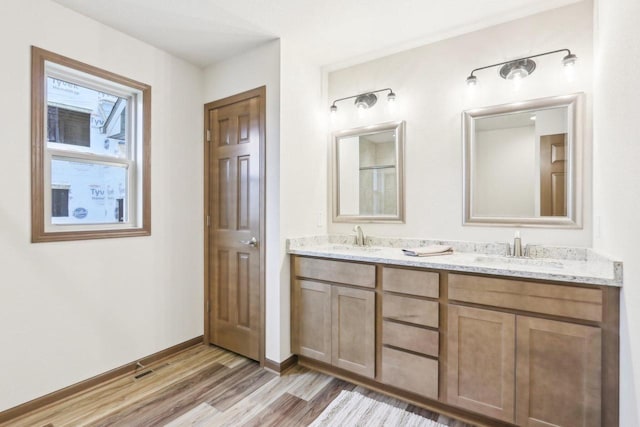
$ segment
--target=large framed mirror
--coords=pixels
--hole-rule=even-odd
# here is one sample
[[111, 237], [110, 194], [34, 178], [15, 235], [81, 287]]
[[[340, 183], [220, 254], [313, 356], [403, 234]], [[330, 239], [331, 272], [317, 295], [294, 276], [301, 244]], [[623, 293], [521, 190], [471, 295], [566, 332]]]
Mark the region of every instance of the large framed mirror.
[[333, 184], [334, 203], [333, 216], [334, 222], [404, 222], [404, 121], [398, 121], [334, 132], [332, 145], [334, 175]]
[[463, 208], [465, 225], [486, 225], [582, 228], [582, 112], [584, 95], [580, 93], [463, 111], [463, 169], [464, 175]]

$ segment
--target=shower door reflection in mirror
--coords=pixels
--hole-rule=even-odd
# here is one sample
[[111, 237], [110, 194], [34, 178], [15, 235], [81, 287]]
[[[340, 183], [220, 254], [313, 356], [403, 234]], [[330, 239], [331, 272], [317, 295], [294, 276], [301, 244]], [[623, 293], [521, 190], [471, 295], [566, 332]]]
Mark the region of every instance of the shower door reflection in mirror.
[[339, 131], [334, 134], [334, 164], [335, 168], [334, 181], [334, 221], [347, 222], [353, 221], [364, 222], [392, 221], [403, 222], [403, 186], [402, 163], [404, 122], [395, 122], [361, 128]]

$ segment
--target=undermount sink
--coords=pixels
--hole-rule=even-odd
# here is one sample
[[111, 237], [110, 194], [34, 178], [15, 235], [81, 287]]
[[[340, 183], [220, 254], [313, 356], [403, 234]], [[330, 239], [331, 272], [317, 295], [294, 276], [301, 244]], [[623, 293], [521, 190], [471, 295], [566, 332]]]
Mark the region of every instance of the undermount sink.
[[344, 244], [346, 245], [333, 245], [329, 246], [329, 250], [344, 251], [348, 251], [369, 252], [376, 252], [381, 250], [383, 249], [378, 247], [362, 246], [348, 245]]
[[564, 269], [564, 263], [547, 259], [525, 258], [520, 258], [501, 256], [476, 256], [474, 261], [481, 264], [502, 264], [524, 266], [531, 266], [556, 269]]

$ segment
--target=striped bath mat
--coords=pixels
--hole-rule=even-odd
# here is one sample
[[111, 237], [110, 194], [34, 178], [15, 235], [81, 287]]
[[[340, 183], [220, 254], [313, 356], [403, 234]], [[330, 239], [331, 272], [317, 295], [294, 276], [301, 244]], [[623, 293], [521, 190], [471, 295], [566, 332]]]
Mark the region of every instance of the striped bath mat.
[[330, 426], [351, 427], [390, 427], [394, 426], [411, 427], [446, 427], [446, 426], [418, 415], [393, 406], [364, 396], [358, 393], [343, 390], [337, 398], [332, 401], [329, 405], [309, 427], [326, 427]]

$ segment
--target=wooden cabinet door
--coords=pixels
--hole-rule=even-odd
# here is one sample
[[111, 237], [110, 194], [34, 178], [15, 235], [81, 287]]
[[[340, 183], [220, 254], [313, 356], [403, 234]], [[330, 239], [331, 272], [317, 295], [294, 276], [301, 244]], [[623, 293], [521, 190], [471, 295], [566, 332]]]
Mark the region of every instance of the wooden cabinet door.
[[293, 335], [292, 345], [294, 353], [327, 363], [331, 363], [331, 318], [332, 314], [331, 307], [331, 285], [316, 282], [300, 280], [296, 280], [294, 285], [293, 306]]
[[337, 286], [333, 286], [332, 293], [332, 365], [368, 377], [373, 378], [375, 374], [375, 292], [367, 290], [356, 289]]
[[517, 316], [517, 393], [516, 412], [518, 425], [537, 427], [561, 426], [566, 427], [595, 427], [601, 425], [601, 332], [599, 328], [542, 319]]
[[450, 404], [510, 422], [514, 422], [515, 378], [515, 315], [512, 314], [452, 305], [448, 306], [448, 353], [447, 400]]

